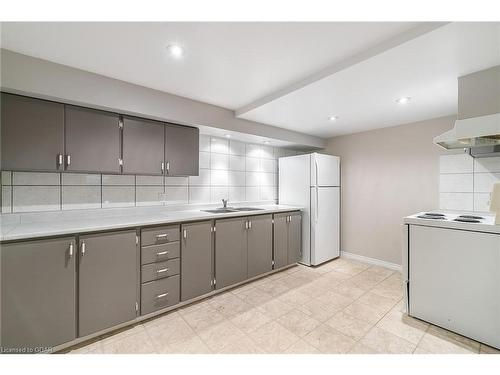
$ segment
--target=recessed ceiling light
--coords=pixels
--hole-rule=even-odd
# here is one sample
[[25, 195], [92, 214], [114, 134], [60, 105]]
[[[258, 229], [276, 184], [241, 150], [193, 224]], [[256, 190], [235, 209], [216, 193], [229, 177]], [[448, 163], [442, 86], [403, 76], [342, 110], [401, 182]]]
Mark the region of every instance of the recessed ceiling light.
[[269, 144], [271, 142], [267, 140], [266, 140], [262, 142], [265, 144]]
[[334, 121], [338, 120], [338, 116], [333, 115], [328, 118], [330, 121]]
[[225, 135], [226, 138], [230, 138], [232, 136], [229, 134], [225, 134]]
[[410, 102], [411, 98], [412, 97], [403, 97], [399, 98], [395, 101], [399, 104], [406, 104]]
[[171, 56], [178, 58], [182, 57], [184, 54], [184, 50], [181, 46], [174, 44], [172, 44], [167, 46], [167, 49]]

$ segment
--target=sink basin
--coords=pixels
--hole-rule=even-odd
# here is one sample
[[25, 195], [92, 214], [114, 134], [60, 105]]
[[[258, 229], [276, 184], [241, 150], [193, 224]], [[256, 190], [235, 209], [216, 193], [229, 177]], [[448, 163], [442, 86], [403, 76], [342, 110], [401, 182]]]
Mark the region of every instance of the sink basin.
[[265, 209], [253, 207], [240, 207], [238, 208], [234, 208], [235, 211], [254, 211], [263, 210]]
[[217, 208], [219, 209], [203, 210], [202, 210], [203, 212], [214, 213], [225, 213], [238, 212], [238, 210], [229, 208]]

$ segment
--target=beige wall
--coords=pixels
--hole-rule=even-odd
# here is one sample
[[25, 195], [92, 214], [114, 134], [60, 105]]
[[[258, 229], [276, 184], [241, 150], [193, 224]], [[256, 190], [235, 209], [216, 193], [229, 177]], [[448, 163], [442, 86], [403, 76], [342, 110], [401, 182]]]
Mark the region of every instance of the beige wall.
[[445, 153], [432, 143], [434, 137], [452, 128], [456, 116], [450, 116], [426, 121], [331, 138], [325, 151], [341, 157], [342, 213], [342, 227], [341, 250], [348, 252], [401, 265], [401, 226], [403, 217], [416, 212], [439, 208], [439, 155]]

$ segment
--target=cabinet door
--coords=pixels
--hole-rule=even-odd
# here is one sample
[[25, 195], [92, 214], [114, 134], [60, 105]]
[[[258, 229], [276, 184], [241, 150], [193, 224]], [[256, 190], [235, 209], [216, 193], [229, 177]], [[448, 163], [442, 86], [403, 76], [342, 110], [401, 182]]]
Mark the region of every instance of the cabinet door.
[[287, 218], [290, 213], [280, 213], [274, 215], [274, 234], [273, 239], [274, 247], [274, 268], [277, 269], [286, 266], [288, 263], [288, 223]]
[[168, 164], [167, 173], [172, 176], [199, 176], [199, 129], [195, 128], [171, 124], [167, 124], [165, 128], [165, 160]]
[[72, 106], [65, 106], [65, 117], [66, 115], [65, 128], [66, 154], [70, 156], [70, 163], [65, 167], [69, 171], [84, 171], [95, 172], [120, 173], [119, 157], [120, 159], [120, 139], [119, 118], [118, 114], [107, 112], [94, 110]]
[[136, 318], [136, 309], [138, 285], [138, 255], [135, 231], [127, 231], [81, 236], [79, 242], [79, 337], [84, 336]]
[[301, 212], [294, 212], [289, 214], [290, 218], [288, 225], [288, 264], [292, 264], [297, 262], [301, 260], [302, 256], [302, 246], [301, 235], [302, 231], [301, 226]]
[[216, 288], [219, 289], [242, 281], [247, 279], [247, 232], [245, 228], [246, 218], [233, 218], [229, 219], [216, 220], [215, 260], [215, 270]]
[[1, 339], [0, 345], [5, 350], [9, 348], [30, 348], [28, 352], [37, 348], [49, 348], [76, 339], [76, 246], [74, 237], [61, 238], [5, 244], [1, 244]]
[[190, 299], [211, 292], [212, 288], [213, 273], [212, 242], [211, 221], [206, 221], [182, 225], [181, 230], [182, 235], [181, 244], [181, 300], [185, 301]]
[[248, 216], [248, 278], [253, 277], [268, 272], [272, 270], [272, 247], [273, 243], [272, 234], [272, 215]]
[[57, 103], [20, 96], [2, 93], [1, 98], [1, 169], [55, 171], [63, 168], [59, 161], [59, 156], [64, 154], [64, 106]]
[[160, 122], [129, 118], [124, 118], [123, 123], [123, 173], [140, 174], [163, 174], [162, 166], [164, 161], [164, 124]]

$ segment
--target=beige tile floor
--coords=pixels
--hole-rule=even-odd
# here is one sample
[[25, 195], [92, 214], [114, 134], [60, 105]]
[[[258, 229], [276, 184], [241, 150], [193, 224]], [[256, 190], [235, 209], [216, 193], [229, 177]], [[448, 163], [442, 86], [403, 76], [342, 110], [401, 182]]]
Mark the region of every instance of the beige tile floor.
[[109, 334], [82, 346], [66, 350], [71, 353], [292, 353], [401, 353], [405, 354], [454, 353], [500, 353], [496, 350], [469, 339], [409, 317], [403, 313], [401, 276], [398, 272], [341, 258], [315, 268], [296, 266], [176, 310], [113, 334]]

